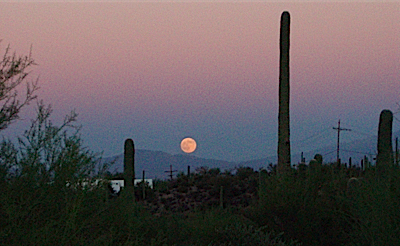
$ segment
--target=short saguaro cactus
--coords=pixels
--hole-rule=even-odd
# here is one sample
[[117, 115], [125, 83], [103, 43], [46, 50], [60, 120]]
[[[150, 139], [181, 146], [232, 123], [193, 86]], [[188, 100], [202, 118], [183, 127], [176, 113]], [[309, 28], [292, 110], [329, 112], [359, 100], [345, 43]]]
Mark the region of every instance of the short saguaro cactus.
[[[125, 187], [125, 191], [126, 195], [131, 195], [134, 199], [134, 190], [135, 170], [134, 162], [135, 152], [134, 143], [132, 139], [126, 139], [124, 145], [124, 173]], [[132, 193], [130, 194], [127, 193]]]
[[393, 113], [389, 110], [382, 110], [380, 116], [378, 132], [378, 142], [377, 149], [378, 153], [377, 155], [376, 166], [378, 170], [383, 170], [393, 165], [394, 161], [393, 155], [392, 138], [392, 133]]

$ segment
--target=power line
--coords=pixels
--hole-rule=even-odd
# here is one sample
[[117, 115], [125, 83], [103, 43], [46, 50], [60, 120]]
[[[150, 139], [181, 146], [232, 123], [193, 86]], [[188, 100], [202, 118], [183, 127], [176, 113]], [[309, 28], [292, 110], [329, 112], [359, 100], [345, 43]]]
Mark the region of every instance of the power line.
[[340, 149], [343, 151], [348, 152], [361, 154], [370, 155], [376, 155], [376, 153], [370, 153], [366, 152], [354, 151], [344, 149]]
[[314, 134], [301, 140], [293, 141], [292, 144], [297, 145], [316, 138], [327, 132], [331, 128], [326, 128], [321, 131]]
[[400, 113], [400, 103], [395, 102], [397, 103], [395, 104], [397, 104], [398, 108], [397, 112], [396, 112], [392, 114], [396, 114]]
[[323, 154], [323, 156], [325, 156], [335, 152], [336, 150], [337, 149], [330, 151]]
[[357, 133], [361, 135], [365, 135], [373, 137], [377, 136], [373, 134], [372, 134], [359, 131], [355, 130], [352, 130], [352, 132]]

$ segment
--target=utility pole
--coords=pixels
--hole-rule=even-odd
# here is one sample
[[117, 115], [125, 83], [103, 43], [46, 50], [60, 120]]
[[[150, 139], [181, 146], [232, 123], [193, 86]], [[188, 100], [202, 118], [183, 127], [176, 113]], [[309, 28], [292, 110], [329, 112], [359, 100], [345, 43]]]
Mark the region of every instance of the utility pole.
[[164, 171], [167, 173], [171, 173], [169, 174], [171, 181], [173, 178], [173, 173], [178, 171], [176, 170], [172, 170], [172, 165], [170, 165], [170, 170], [168, 171]]
[[337, 165], [340, 166], [340, 160], [339, 156], [340, 146], [340, 131], [351, 131], [351, 129], [341, 128], [340, 125], [340, 118], [338, 122], [338, 127], [333, 127], [333, 129], [338, 131], [337, 140]]
[[142, 189], [143, 195], [143, 199], [144, 201], [146, 197], [145, 192], [145, 170], [143, 170], [142, 179]]
[[399, 165], [399, 156], [398, 141], [398, 137], [396, 137], [395, 146], [395, 164], [398, 165]]

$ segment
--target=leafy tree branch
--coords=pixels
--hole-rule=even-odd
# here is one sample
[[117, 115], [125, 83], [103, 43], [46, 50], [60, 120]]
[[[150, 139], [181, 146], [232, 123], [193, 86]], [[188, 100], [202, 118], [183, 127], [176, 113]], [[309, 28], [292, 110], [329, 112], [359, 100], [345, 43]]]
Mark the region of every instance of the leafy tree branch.
[[27, 69], [34, 65], [37, 65], [31, 57], [31, 50], [28, 56], [17, 56], [17, 53], [10, 54], [10, 47], [8, 46], [5, 51], [2, 60], [0, 60], [0, 131], [5, 129], [14, 121], [19, 118], [19, 114], [22, 108], [27, 105], [36, 98], [35, 92], [39, 89], [38, 84], [38, 79], [26, 83], [26, 91], [23, 98], [18, 98], [19, 94], [17, 89], [26, 79], [30, 72]]

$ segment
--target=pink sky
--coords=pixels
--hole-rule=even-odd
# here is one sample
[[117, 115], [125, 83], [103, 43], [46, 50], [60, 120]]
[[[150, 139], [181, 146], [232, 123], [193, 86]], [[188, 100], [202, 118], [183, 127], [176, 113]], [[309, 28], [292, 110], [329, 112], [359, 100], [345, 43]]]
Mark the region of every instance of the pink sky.
[[[234, 160], [254, 159], [276, 154], [278, 101], [279, 29], [280, 14], [287, 9], [291, 15], [291, 136], [294, 143], [336, 124], [339, 117], [344, 125], [369, 134], [376, 134], [380, 111], [386, 108], [396, 112], [400, 109], [396, 104], [400, 101], [400, 3], [342, 2], [337, 3], [309, 2], [278, 3], [262, 2], [191, 2], [57, 3], [0, 3], [1, 52], [8, 45], [19, 54], [27, 54], [33, 45], [33, 56], [39, 65], [33, 68], [33, 77], [40, 75], [40, 98], [54, 107], [54, 118], [59, 119], [74, 108], [80, 114], [79, 121], [83, 126], [82, 132], [85, 142], [93, 151], [102, 151], [107, 156], [121, 153], [125, 138], [133, 138], [138, 148], [179, 153], [179, 140], [190, 135], [198, 141], [198, 149], [194, 154], [200, 157]], [[328, 144], [335, 142], [333, 129], [324, 141]], [[301, 144], [293, 147], [295, 151], [314, 147]], [[342, 141], [365, 137], [347, 134]], [[394, 121], [394, 130], [399, 130], [399, 121]], [[22, 130], [16, 125], [11, 131]]]

